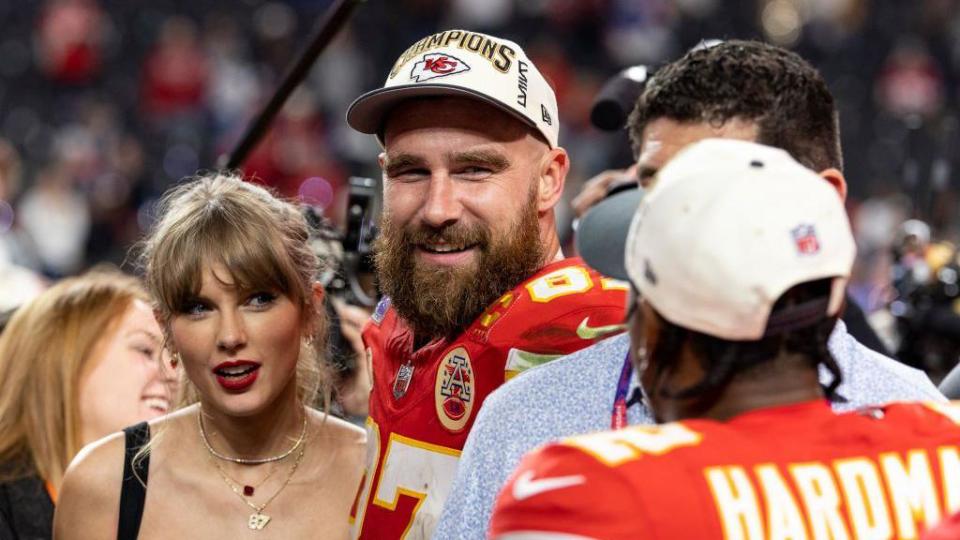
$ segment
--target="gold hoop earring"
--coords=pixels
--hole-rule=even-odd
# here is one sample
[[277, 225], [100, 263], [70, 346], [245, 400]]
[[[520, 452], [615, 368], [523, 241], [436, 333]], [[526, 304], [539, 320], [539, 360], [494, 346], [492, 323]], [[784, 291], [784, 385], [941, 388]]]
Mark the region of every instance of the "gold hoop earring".
[[182, 359], [180, 354], [179, 351], [175, 351], [171, 356], [170, 364], [175, 370], [181, 362]]

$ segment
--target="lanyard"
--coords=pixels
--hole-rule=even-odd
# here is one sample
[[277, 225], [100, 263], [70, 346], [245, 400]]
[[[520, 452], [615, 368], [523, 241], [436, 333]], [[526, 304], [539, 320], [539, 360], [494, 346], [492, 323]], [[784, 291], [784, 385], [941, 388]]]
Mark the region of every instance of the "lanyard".
[[617, 386], [611, 417], [611, 429], [618, 430], [627, 426], [627, 399], [633, 371], [633, 366], [628, 352], [624, 360]]

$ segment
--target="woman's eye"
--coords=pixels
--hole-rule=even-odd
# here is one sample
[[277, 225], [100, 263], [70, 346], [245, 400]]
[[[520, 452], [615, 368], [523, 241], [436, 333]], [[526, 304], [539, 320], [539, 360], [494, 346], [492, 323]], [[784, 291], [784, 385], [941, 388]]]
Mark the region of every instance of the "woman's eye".
[[259, 292], [250, 296], [247, 303], [251, 306], [257, 308], [262, 308], [271, 305], [276, 299], [278, 295], [268, 292]]
[[181, 312], [189, 316], [198, 316], [203, 314], [207, 310], [207, 306], [200, 302], [188, 302], [183, 305]]
[[148, 344], [142, 343], [132, 343], [131, 346], [132, 350], [146, 357], [151, 360], [153, 360], [157, 352], [156, 348]]

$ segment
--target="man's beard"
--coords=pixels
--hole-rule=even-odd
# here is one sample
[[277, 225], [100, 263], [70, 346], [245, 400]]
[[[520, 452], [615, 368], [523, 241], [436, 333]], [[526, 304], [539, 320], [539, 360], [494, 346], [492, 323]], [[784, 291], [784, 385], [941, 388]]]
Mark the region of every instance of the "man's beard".
[[[481, 224], [467, 225], [458, 223], [448, 227], [436, 228], [425, 225], [402, 227], [395, 225], [385, 214], [380, 234], [375, 245], [375, 262], [380, 285], [399, 315], [411, 326], [419, 343], [426, 339], [453, 337], [460, 333], [496, 300], [539, 270], [544, 261], [543, 248], [540, 243], [538, 213], [536, 205], [536, 184], [522, 211], [519, 219], [502, 238], [494, 238], [489, 228]], [[479, 260], [459, 267], [435, 265], [418, 261], [415, 255], [416, 246], [435, 242], [453, 245], [476, 246]]]

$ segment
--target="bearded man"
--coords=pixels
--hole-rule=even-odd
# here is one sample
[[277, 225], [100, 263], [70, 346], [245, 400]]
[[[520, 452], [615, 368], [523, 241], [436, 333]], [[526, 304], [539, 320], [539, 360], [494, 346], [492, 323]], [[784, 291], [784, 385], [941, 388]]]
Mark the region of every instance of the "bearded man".
[[[792, 51], [757, 42], [731, 40], [711, 46], [698, 47], [663, 67], [650, 79], [628, 123], [637, 158], [636, 175], [641, 185], [654, 193], [653, 178], [683, 148], [708, 137], [746, 140], [781, 148], [810, 169], [818, 171], [842, 201], [847, 191], [843, 174], [837, 109], [825, 81], [812, 65]], [[484, 540], [496, 495], [525, 452], [551, 440], [594, 431], [654, 422], [628, 357], [629, 338], [620, 335], [535, 370], [501, 388], [488, 399], [465, 446], [452, 492], [457, 493], [458, 505], [447, 505], [435, 535], [437, 540]], [[836, 410], [854, 410], [864, 406], [902, 400], [944, 401], [925, 374], [869, 350], [850, 335], [841, 320], [836, 323], [828, 345], [844, 377], [830, 405]], [[578, 246], [585, 259], [606, 275], [628, 279], [622, 256], [630, 222], [641, 195], [636, 189], [612, 196], [585, 215], [578, 227]], [[714, 285], [690, 283], [706, 289]], [[824, 384], [831, 382], [824, 370]]]
[[522, 370], [593, 344], [596, 340], [621, 331], [626, 295], [624, 284], [600, 276], [576, 258], [564, 259], [556, 229], [554, 207], [560, 199], [569, 166], [567, 152], [558, 146], [558, 114], [554, 92], [516, 43], [465, 30], [450, 30], [421, 39], [400, 56], [383, 87], [360, 97], [348, 110], [348, 123], [359, 131], [376, 135], [384, 150], [380, 157], [384, 187], [384, 212], [375, 252], [378, 277], [386, 295], [363, 332], [374, 381], [368, 423], [368, 466], [353, 518], [355, 536], [366, 538], [430, 538], [456, 471], [459, 455], [477, 413], [488, 394]]

